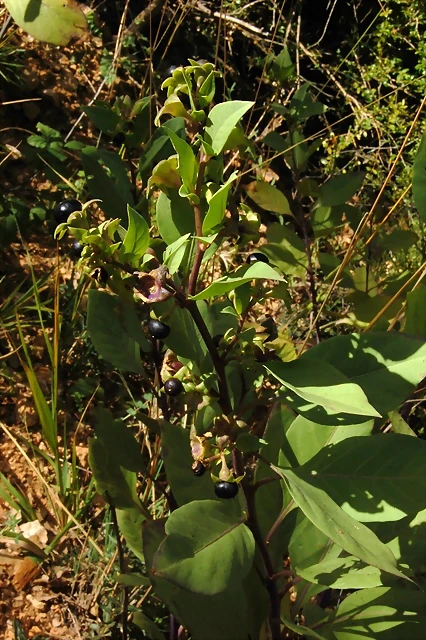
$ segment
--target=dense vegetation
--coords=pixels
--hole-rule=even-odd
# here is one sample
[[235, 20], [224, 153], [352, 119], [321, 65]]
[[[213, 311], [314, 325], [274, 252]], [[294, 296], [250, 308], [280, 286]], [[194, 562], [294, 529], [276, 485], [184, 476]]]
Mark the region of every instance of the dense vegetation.
[[[0, 354], [1, 397], [0, 532], [14, 547], [6, 554], [12, 566], [0, 629], [11, 638], [87, 638], [229, 640], [297, 638], [399, 640], [423, 638], [425, 622], [426, 423], [425, 398], [426, 366], [426, 138], [422, 138], [426, 82], [425, 5], [418, 1], [312, 2], [153, 2], [142, 8], [136, 0], [89, 4], [84, 12], [71, 3], [54, 0], [23, 10], [12, 0], [5, 2], [20, 30], [3, 9], [0, 48], [2, 187], [0, 195]], [[21, 613], [23, 591], [34, 609]], [[36, 600], [54, 602], [40, 613]]]

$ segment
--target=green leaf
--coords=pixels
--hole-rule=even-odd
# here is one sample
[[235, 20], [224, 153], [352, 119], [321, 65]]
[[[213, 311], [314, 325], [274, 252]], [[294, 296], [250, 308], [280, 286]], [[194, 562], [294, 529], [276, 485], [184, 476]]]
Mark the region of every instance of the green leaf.
[[172, 329], [169, 335], [164, 341], [167, 347], [172, 350], [175, 354], [181, 357], [192, 361], [202, 370], [210, 368], [211, 360], [206, 345], [188, 310], [173, 305], [172, 311], [170, 315], [170, 322]]
[[145, 521], [150, 518], [149, 512], [145, 512], [138, 500], [138, 507], [120, 509], [116, 509], [117, 522], [119, 529], [125, 540], [127, 546], [140, 561], [144, 562], [144, 557], [142, 549], [142, 526]]
[[235, 501], [220, 501], [202, 500], [189, 503], [172, 512], [166, 523], [166, 538], [160, 545], [154, 557], [153, 567], [155, 574], [191, 592], [214, 596], [232, 586], [237, 586], [248, 574], [252, 566], [255, 546], [251, 531], [244, 525], [245, 519]]
[[348, 595], [339, 606], [335, 616], [329, 623], [319, 627], [320, 633], [328, 640], [395, 640], [423, 640], [426, 623], [426, 602], [424, 593], [417, 590], [388, 587], [377, 587], [356, 592]]
[[88, 28], [85, 16], [77, 3], [72, 0], [5, 0], [4, 4], [19, 27], [38, 40], [60, 46], [65, 46], [74, 38], [80, 38], [87, 32]]
[[40, 385], [32, 367], [30, 367], [23, 363], [23, 367], [25, 371], [31, 390], [37, 412], [42, 428], [44, 438], [48, 444], [52, 452], [56, 454], [58, 450], [57, 429], [57, 423], [42, 391]]
[[403, 435], [391, 433], [369, 437], [353, 437], [325, 447], [310, 460], [297, 470], [298, 476], [315, 486], [323, 490], [348, 513], [357, 520], [365, 522], [398, 520], [408, 514], [414, 514], [426, 507], [426, 441]]
[[331, 364], [354, 383], [358, 384], [364, 391], [369, 401], [380, 414], [384, 415], [397, 408], [414, 390], [424, 377], [426, 364], [426, 345], [423, 340], [395, 332], [371, 332], [367, 333], [336, 336], [317, 345], [303, 354], [300, 359], [310, 366], [308, 362], [311, 358]]
[[330, 414], [343, 413], [360, 416], [381, 417], [378, 413], [369, 403], [365, 394], [359, 385], [350, 382], [347, 377], [342, 374], [332, 366], [321, 361], [310, 358], [310, 367], [300, 358], [286, 363], [272, 362], [264, 367], [286, 387], [311, 404], [321, 406]]
[[133, 615], [132, 619], [134, 624], [138, 627], [152, 640], [165, 640], [165, 636], [163, 632], [157, 626], [154, 621], [149, 618], [141, 611], [136, 611]]
[[296, 503], [306, 516], [315, 526], [345, 551], [370, 565], [378, 567], [382, 570], [402, 578], [406, 578], [405, 574], [398, 570], [396, 560], [391, 551], [376, 536], [373, 531], [347, 514], [322, 490], [310, 484], [299, 476], [298, 470], [276, 469], [287, 481], [290, 492]]
[[236, 179], [238, 174], [235, 171], [230, 177], [228, 181], [217, 190], [210, 199], [208, 204], [209, 204], [208, 210], [203, 222], [202, 231], [205, 236], [216, 227], [221, 224], [224, 217], [225, 216], [228, 193], [232, 183]]
[[197, 300], [203, 300], [223, 295], [236, 288], [252, 280], [259, 279], [285, 281], [284, 277], [267, 264], [258, 262], [250, 266], [249, 268], [243, 267], [231, 274], [218, 279], [216, 281], [191, 298]]
[[170, 191], [168, 189], [179, 189], [181, 186], [181, 178], [177, 168], [178, 166], [178, 161], [177, 156], [172, 156], [169, 158], [161, 161], [153, 168], [151, 176], [148, 181], [147, 188], [149, 192], [153, 187], [158, 187], [162, 190]]
[[118, 463], [114, 454], [101, 439], [95, 438], [89, 438], [89, 463], [92, 470], [97, 490], [100, 495], [104, 497], [108, 494], [117, 509], [135, 508], [135, 500], [136, 474], [121, 467]]
[[344, 558], [328, 558], [314, 565], [302, 568], [298, 565], [297, 570], [297, 574], [301, 577], [310, 582], [324, 585], [330, 588], [337, 589], [363, 589], [382, 586], [382, 581], [381, 572], [378, 568], [366, 565], [352, 556], [348, 556]]
[[346, 172], [348, 173], [343, 173], [330, 179], [320, 187], [319, 204], [322, 206], [332, 206], [344, 204], [350, 200], [360, 189], [364, 180], [365, 172]]
[[255, 203], [263, 209], [269, 211], [282, 215], [289, 215], [293, 216], [286, 196], [274, 186], [267, 182], [257, 180], [247, 185], [246, 189], [249, 196]]
[[90, 289], [88, 296], [87, 329], [94, 346], [99, 355], [115, 367], [123, 371], [129, 371], [142, 374], [144, 370], [141, 362], [140, 347], [149, 352], [149, 345], [143, 333], [133, 307], [116, 296], [99, 290]]
[[412, 189], [414, 202], [420, 218], [424, 222], [426, 222], [426, 134], [423, 134], [414, 160], [412, 178]]
[[190, 145], [173, 131], [170, 129], [166, 129], [167, 132], [178, 155], [178, 169], [184, 185], [189, 192], [195, 192], [195, 183], [197, 171], [197, 161]]
[[221, 152], [229, 137], [233, 129], [243, 116], [254, 104], [254, 102], [236, 100], [215, 105], [209, 113], [204, 135], [205, 140], [213, 149], [216, 156]]
[[416, 336], [426, 338], [426, 286], [420, 284], [418, 287], [407, 294], [407, 303], [405, 317], [406, 317], [404, 329], [405, 332]]
[[170, 274], [172, 275], [177, 272], [181, 264], [187, 250], [190, 239], [190, 233], [184, 235], [180, 238], [168, 246], [164, 252], [163, 257], [163, 261], [165, 265], [167, 265]]
[[141, 259], [149, 246], [150, 239], [149, 232], [149, 228], [144, 218], [136, 211], [128, 205], [127, 207], [128, 221], [128, 227], [120, 253], [120, 259], [125, 262], [129, 262], [133, 266], [138, 267]]
[[354, 436], [362, 436], [371, 435], [374, 425], [374, 419], [360, 424], [339, 426], [324, 425], [312, 422], [303, 416], [299, 414], [285, 433], [285, 439], [282, 445], [282, 456], [280, 464], [283, 466], [297, 467], [307, 462], [327, 445], [333, 444]]
[[95, 125], [99, 129], [103, 132], [114, 132], [120, 122], [120, 116], [112, 110], [110, 106], [105, 103], [98, 102], [92, 106], [82, 107], [82, 111], [86, 114]]
[[274, 223], [268, 226], [267, 235], [267, 243], [262, 246], [262, 250], [272, 263], [276, 265], [283, 273], [300, 277], [305, 279], [308, 262], [303, 242], [295, 232], [288, 227], [278, 223]]
[[97, 407], [94, 412], [96, 420], [95, 432], [97, 436], [114, 455], [116, 462], [125, 469], [136, 472], [143, 472], [147, 470], [140, 450], [140, 446], [129, 428], [120, 420], [115, 420], [110, 412], [106, 409], [102, 407]]
[[82, 152], [82, 163], [90, 193], [93, 199], [98, 199], [102, 201], [101, 208], [109, 218], [119, 218], [124, 222], [127, 216], [127, 204], [133, 205], [133, 201], [129, 195], [124, 194], [122, 189], [99, 163], [90, 148], [86, 147]]
[[[240, 637], [246, 639], [251, 631], [251, 638], [258, 638], [260, 634], [260, 627], [267, 615], [269, 598], [261, 584], [254, 568], [244, 581], [240, 583], [239, 588], [229, 588], [219, 594], [206, 596], [189, 592], [173, 585], [161, 577], [153, 575], [151, 571], [153, 557], [155, 553], [165, 536], [163, 520], [157, 520], [145, 524], [143, 528], [143, 546], [146, 562], [147, 571], [151, 578], [156, 593], [185, 628], [189, 630], [192, 640], [215, 640], [219, 638], [236, 640]], [[255, 621], [251, 622], [254, 615], [261, 620], [257, 627], [251, 628]], [[219, 610], [222, 615], [216, 615]]]
[[162, 425], [162, 454], [168, 482], [171, 488], [173, 494], [179, 506], [189, 503], [196, 500], [211, 500], [215, 499], [214, 488], [210, 475], [206, 473], [202, 476], [198, 478], [195, 477], [191, 467], [194, 460], [191, 454], [189, 434], [189, 431], [181, 427], [164, 422]]
[[318, 640], [325, 640], [324, 636], [321, 635], [315, 631], [303, 625], [297, 624], [286, 617], [281, 616], [282, 621], [286, 627], [301, 636], [309, 638], [314, 638]]
[[392, 427], [393, 432], [414, 437], [418, 437], [417, 436], [407, 423], [397, 411], [393, 411], [388, 414]]
[[168, 245], [177, 241], [184, 235], [189, 234], [193, 234], [195, 230], [194, 215], [193, 208], [187, 199], [180, 197], [176, 190], [170, 190], [167, 195], [163, 192], [159, 195], [156, 205], [156, 213], [157, 223], [161, 237]]

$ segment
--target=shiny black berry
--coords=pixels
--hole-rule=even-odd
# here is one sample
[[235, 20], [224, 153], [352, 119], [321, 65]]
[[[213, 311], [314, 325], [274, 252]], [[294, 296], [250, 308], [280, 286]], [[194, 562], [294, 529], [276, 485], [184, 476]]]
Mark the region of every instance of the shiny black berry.
[[82, 206], [80, 202], [74, 199], [65, 200], [56, 205], [53, 211], [53, 216], [55, 221], [58, 225], [66, 222], [70, 214], [82, 210]]
[[94, 270], [94, 272], [90, 275], [98, 282], [102, 284], [106, 283], [109, 277], [108, 273], [104, 267], [99, 267]]
[[172, 379], [167, 380], [164, 385], [164, 389], [167, 395], [172, 396], [176, 396], [180, 394], [184, 389], [182, 382], [178, 379], [174, 378], [170, 378]]
[[223, 334], [218, 334], [213, 337], [213, 342], [216, 348], [218, 348], [223, 337], [224, 337]]
[[192, 470], [195, 476], [200, 477], [204, 475], [206, 471], [206, 467], [205, 466], [201, 461], [197, 461], [193, 467], [192, 466]]
[[221, 481], [216, 483], [214, 488], [216, 496], [220, 498], [227, 499], [235, 498], [238, 493], [238, 484], [234, 482]]
[[255, 252], [253, 253], [248, 255], [246, 262], [248, 264], [252, 264], [256, 262], [262, 262], [268, 264], [269, 264], [269, 258], [265, 255], [259, 252]]
[[118, 132], [114, 137], [112, 141], [115, 146], [120, 147], [125, 143], [126, 137], [124, 133], [122, 132]]
[[82, 252], [84, 248], [84, 245], [77, 241], [75, 241], [72, 246], [71, 250], [71, 254], [76, 257], [78, 258], [81, 257]]
[[148, 331], [152, 338], [163, 340], [170, 334], [170, 327], [164, 323], [160, 321], [155, 319], [151, 319], [148, 323]]

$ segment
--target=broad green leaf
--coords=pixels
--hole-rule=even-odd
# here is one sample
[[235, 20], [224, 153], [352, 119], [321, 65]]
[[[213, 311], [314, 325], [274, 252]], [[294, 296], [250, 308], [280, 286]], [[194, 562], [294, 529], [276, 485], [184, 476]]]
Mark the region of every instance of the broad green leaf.
[[328, 640], [372, 640], [424, 640], [424, 632], [426, 624], [426, 602], [425, 595], [422, 591], [392, 587], [376, 587], [349, 594], [338, 607], [335, 617], [327, 624], [318, 627], [318, 631]]
[[297, 470], [298, 476], [315, 486], [323, 490], [350, 515], [361, 522], [398, 520], [408, 514], [414, 514], [426, 507], [426, 441], [393, 433], [365, 438], [356, 436], [334, 444], [325, 446], [318, 454]]
[[415, 575], [420, 575], [426, 571], [426, 509], [421, 511], [413, 518], [409, 516], [398, 521], [376, 523], [372, 523], [371, 527], [379, 538], [386, 543], [401, 565], [408, 566]]
[[367, 565], [361, 562], [356, 558], [349, 556], [344, 558], [327, 558], [319, 563], [306, 567], [297, 566], [297, 574], [306, 580], [313, 583], [322, 584], [330, 588], [337, 589], [363, 589], [381, 586], [383, 584], [381, 571], [378, 568]]
[[178, 155], [178, 169], [184, 185], [189, 192], [195, 192], [195, 185], [197, 169], [197, 162], [191, 146], [174, 132], [170, 129], [166, 129], [167, 132]]
[[374, 419], [360, 424], [337, 426], [324, 425], [312, 422], [303, 416], [299, 414], [286, 432], [284, 441], [282, 444], [281, 466], [286, 466], [297, 467], [307, 462], [327, 445], [333, 444], [354, 436], [362, 436], [371, 435], [374, 425]]
[[176, 94], [173, 94], [168, 97], [163, 106], [158, 113], [154, 121], [155, 126], [159, 126], [160, 119], [163, 114], [169, 114], [175, 117], [181, 117], [186, 120], [193, 121], [193, 119], [179, 98]]
[[369, 403], [365, 394], [359, 385], [351, 383], [347, 378], [332, 366], [310, 357], [310, 366], [306, 366], [306, 362], [299, 359], [284, 363], [274, 362], [270, 363], [264, 367], [286, 387], [311, 404], [321, 406], [328, 412], [332, 414], [343, 413], [360, 416], [381, 417], [378, 413]]
[[166, 538], [160, 545], [154, 557], [153, 566], [156, 575], [166, 578], [170, 582], [191, 592], [214, 596], [232, 586], [236, 587], [248, 574], [252, 566], [255, 547], [252, 533], [244, 523], [245, 519], [235, 501], [220, 501], [202, 500], [189, 503], [172, 512], [166, 523]]
[[128, 205], [127, 209], [128, 217], [128, 228], [123, 242], [120, 259], [136, 267], [138, 266], [142, 257], [145, 253], [149, 245], [150, 239], [148, 226], [144, 218], [136, 211]]
[[162, 425], [162, 456], [166, 472], [167, 479], [172, 491], [173, 495], [179, 506], [189, 503], [196, 500], [215, 500], [214, 485], [209, 473], [206, 473], [202, 476], [198, 478], [195, 477], [191, 467], [194, 460], [191, 454], [189, 434], [189, 430], [164, 422]]
[[144, 370], [141, 362], [140, 347], [147, 351], [149, 347], [136, 316], [133, 307], [116, 296], [99, 290], [90, 289], [88, 296], [87, 329], [94, 346], [99, 355], [115, 367], [123, 371], [129, 371], [143, 374]]
[[406, 333], [420, 337], [426, 338], [426, 286], [420, 284], [418, 287], [407, 294], [407, 303], [405, 315], [405, 323], [404, 330]]
[[166, 159], [175, 151], [168, 134], [166, 130], [170, 129], [180, 137], [184, 139], [186, 135], [185, 128], [185, 118], [177, 117], [169, 120], [156, 130], [148, 144], [141, 155], [139, 163], [139, 171], [143, 180], [146, 181], [148, 180], [153, 163]]
[[224, 295], [230, 291], [254, 279], [260, 279], [281, 281], [285, 281], [284, 277], [267, 264], [258, 262], [250, 266], [249, 268], [243, 267], [231, 274], [218, 279], [216, 281], [191, 298], [198, 300], [203, 300]]
[[135, 498], [136, 474], [121, 467], [118, 463], [114, 454], [102, 440], [98, 438], [89, 438], [89, 462], [93, 475], [98, 493], [104, 497], [108, 494], [117, 509], [135, 508]]
[[55, 45], [65, 46], [74, 38], [80, 38], [87, 32], [88, 28], [85, 16], [78, 4], [72, 0], [5, 0], [4, 3], [16, 23], [25, 31], [38, 40]]
[[193, 208], [187, 199], [180, 197], [176, 190], [171, 190], [167, 195], [163, 192], [159, 195], [156, 205], [156, 215], [158, 228], [161, 236], [165, 242], [169, 245], [177, 241], [183, 236], [187, 234], [193, 234], [195, 229], [194, 214]]
[[[288, 546], [288, 551], [291, 561], [291, 566], [301, 577], [305, 577], [301, 572], [303, 568], [308, 568], [321, 562], [330, 561], [336, 559], [342, 551], [341, 547], [333, 543], [328, 536], [318, 529], [304, 514], [300, 509], [297, 509], [297, 513], [292, 534]], [[316, 581], [309, 578], [305, 578], [312, 583]]]
[[226, 183], [217, 190], [210, 199], [207, 213], [203, 221], [202, 231], [205, 236], [216, 227], [221, 224], [226, 212], [226, 206], [228, 194], [233, 181], [236, 179], [238, 174], [234, 172]]
[[416, 433], [414, 432], [400, 414], [396, 411], [393, 411], [388, 414], [391, 422], [393, 432], [414, 437], [417, 437]]
[[306, 516], [315, 526], [345, 551], [369, 564], [398, 577], [406, 578], [405, 574], [398, 570], [396, 560], [391, 551], [378, 538], [373, 531], [347, 514], [322, 490], [307, 482], [298, 474], [298, 470], [277, 469], [282, 476], [287, 480], [290, 492], [296, 503]]
[[98, 102], [92, 106], [82, 107], [82, 111], [86, 114], [99, 130], [103, 132], [114, 132], [120, 122], [120, 116], [112, 110], [110, 106], [105, 103]]
[[208, 115], [207, 125], [204, 134], [205, 140], [212, 148], [217, 156], [223, 149], [233, 129], [243, 116], [254, 104], [253, 102], [243, 101], [236, 100], [215, 105], [211, 110]]
[[[272, 464], [278, 465], [281, 446], [287, 432], [295, 418], [293, 412], [284, 406], [276, 404], [269, 417], [263, 437], [267, 444], [263, 445], [260, 451], [262, 458], [258, 460], [255, 472], [255, 482], [268, 477], [277, 478], [276, 473], [262, 460], [266, 460]], [[265, 539], [267, 534], [289, 500], [288, 492], [284, 494], [283, 489], [285, 485], [277, 480], [259, 487], [255, 494], [257, 518], [262, 535]], [[275, 568], [279, 566], [282, 561], [283, 551], [286, 547], [287, 524], [285, 520], [272, 537], [269, 544], [269, 552]]]
[[110, 412], [106, 409], [102, 407], [97, 407], [94, 412], [96, 422], [95, 431], [96, 435], [114, 455], [116, 462], [125, 469], [136, 472], [143, 472], [147, 469], [140, 450], [140, 446], [136, 440], [135, 436], [122, 420], [115, 420]]
[[283, 273], [305, 278], [308, 264], [305, 248], [303, 242], [295, 232], [285, 225], [281, 225], [277, 223], [268, 226], [267, 235], [267, 243], [262, 246], [262, 250], [268, 257], [272, 263], [279, 267]]
[[419, 236], [413, 231], [406, 229], [397, 228], [390, 232], [378, 234], [374, 240], [376, 240], [375, 247], [392, 252], [402, 251], [406, 252], [413, 246], [415, 246], [419, 239]]
[[157, 187], [167, 192], [171, 189], [179, 189], [181, 186], [181, 178], [178, 169], [178, 160], [177, 156], [172, 156], [167, 159], [161, 161], [153, 168], [151, 176], [148, 181], [147, 188], [149, 192], [153, 187]]
[[288, 201], [285, 195], [276, 187], [267, 182], [257, 180], [247, 185], [246, 189], [249, 196], [255, 203], [263, 209], [282, 215], [293, 215], [290, 208]]
[[169, 273], [172, 275], [177, 272], [181, 264], [187, 250], [190, 239], [190, 233], [184, 235], [180, 238], [168, 246], [164, 252], [163, 256], [163, 260], [164, 264], [168, 267]]
[[[143, 548], [147, 572], [150, 576], [157, 596], [161, 599], [184, 627], [189, 630], [192, 640], [231, 640], [247, 639], [249, 635], [253, 638], [260, 638], [260, 626], [267, 616], [269, 599], [265, 590], [261, 585], [254, 567], [245, 580], [240, 583], [239, 588], [232, 587], [214, 596], [206, 596], [186, 591], [155, 575], [151, 571], [153, 557], [159, 546], [165, 537], [164, 520], [157, 520], [145, 524], [143, 528]], [[216, 615], [219, 610], [222, 615]]]
[[134, 624], [142, 630], [146, 635], [146, 636], [152, 640], [166, 640], [166, 637], [162, 631], [158, 627], [156, 623], [145, 615], [142, 611], [136, 611], [133, 615], [132, 619]]
[[330, 179], [320, 187], [320, 193], [318, 202], [322, 206], [333, 206], [347, 203], [360, 189], [364, 180], [365, 174], [364, 172], [346, 172], [338, 175]]
[[127, 216], [127, 204], [133, 205], [133, 201], [129, 197], [125, 196], [120, 188], [113, 179], [99, 163], [92, 153], [88, 153], [88, 148], [82, 150], [82, 156], [81, 156], [83, 168], [85, 173], [90, 194], [92, 198], [101, 200], [101, 208], [109, 218], [115, 218], [119, 217], [124, 224]]
[[321, 635], [315, 631], [303, 625], [297, 624], [286, 617], [281, 616], [281, 619], [287, 628], [301, 636], [305, 638], [314, 638], [318, 640], [325, 640], [324, 636]]
[[169, 335], [164, 341], [167, 347], [180, 357], [190, 360], [196, 364], [201, 371], [209, 370], [211, 359], [204, 341], [195, 324], [189, 311], [173, 305], [170, 315], [170, 322], [172, 329]]
[[127, 546], [140, 561], [144, 563], [144, 557], [142, 549], [142, 525], [149, 517], [149, 513], [144, 514], [140, 505], [132, 508], [118, 509], [116, 511], [117, 521], [119, 529], [125, 540]]
[[399, 407], [414, 390], [424, 377], [426, 364], [426, 344], [424, 340], [394, 332], [370, 332], [368, 333], [337, 336], [323, 342], [304, 353], [300, 359], [310, 366], [308, 362], [311, 358], [329, 363], [363, 389], [369, 401], [382, 416]]
[[426, 222], [426, 134], [423, 134], [414, 160], [412, 178], [412, 189], [414, 202], [420, 218], [424, 222]]

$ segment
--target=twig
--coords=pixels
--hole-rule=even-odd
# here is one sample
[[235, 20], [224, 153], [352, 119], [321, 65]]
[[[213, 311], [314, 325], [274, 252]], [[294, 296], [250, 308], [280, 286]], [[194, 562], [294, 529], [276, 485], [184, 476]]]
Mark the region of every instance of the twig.
[[[117, 518], [114, 504], [108, 492], [106, 492], [105, 496], [110, 506], [115, 536], [116, 536], [119, 561], [120, 573], [125, 574], [126, 572], [126, 565]], [[127, 629], [128, 607], [129, 603], [128, 592], [128, 588], [126, 585], [122, 585], [122, 640], [127, 640], [128, 636]]]
[[[266, 575], [264, 578], [264, 583], [269, 595], [270, 603], [270, 614], [269, 618], [271, 634], [271, 640], [280, 640], [281, 635], [280, 622], [280, 598], [274, 574], [274, 570], [267, 546], [263, 538], [259, 527], [256, 510], [255, 495], [254, 487], [245, 476], [241, 482], [241, 486], [244, 492], [247, 508], [247, 526], [250, 528], [264, 564]], [[238, 475], [244, 475], [244, 463], [242, 455], [238, 449], [234, 448], [232, 452], [232, 456], [234, 472]]]
[[205, 14], [236, 25], [250, 32], [262, 36], [267, 37], [270, 35], [261, 29], [245, 21], [228, 14], [218, 11], [214, 11], [210, 9], [202, 2], [198, 1], [194, 8], [194, 9], [199, 11]]
[[[196, 290], [197, 280], [202, 261], [203, 256], [206, 249], [205, 243], [200, 240], [197, 240], [196, 251], [193, 265], [189, 279], [188, 288], [188, 295], [194, 295]], [[195, 194], [200, 198], [203, 184], [204, 176], [207, 165], [208, 159], [203, 156], [203, 152], [201, 151], [197, 181], [195, 190]], [[199, 204], [194, 204], [195, 231], [198, 238], [202, 237], [202, 212]]]

